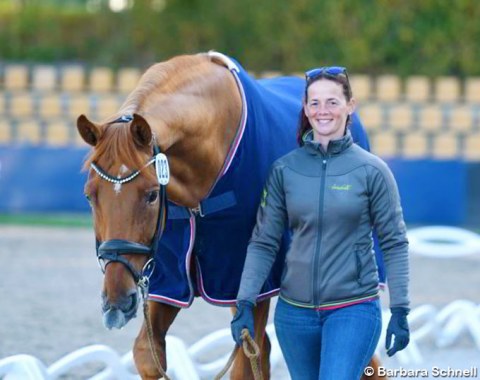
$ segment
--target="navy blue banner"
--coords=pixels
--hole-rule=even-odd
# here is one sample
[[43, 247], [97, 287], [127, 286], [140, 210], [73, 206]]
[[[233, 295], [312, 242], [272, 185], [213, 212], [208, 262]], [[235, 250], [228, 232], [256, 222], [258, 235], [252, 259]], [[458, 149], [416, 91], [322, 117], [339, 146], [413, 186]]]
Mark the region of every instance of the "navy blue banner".
[[468, 207], [466, 224], [473, 226], [480, 226], [480, 163], [478, 162], [472, 163], [467, 164], [468, 170], [468, 190], [467, 207]]
[[88, 148], [63, 147], [59, 148], [31, 146], [33, 147], [20, 146], [18, 147], [0, 147], [0, 213], [64, 212], [80, 212], [89, 210], [89, 206], [83, 195], [83, 188], [86, 178], [86, 173], [81, 172], [83, 161], [88, 152]]
[[[89, 148], [64, 147], [60, 148], [44, 147], [13, 147], [5, 146], [0, 148], [0, 213], [67, 212], [89, 212], [89, 206], [84, 197], [83, 190], [87, 174], [80, 170]], [[426, 159], [417, 160], [391, 159], [387, 161], [395, 176], [399, 187], [406, 222], [410, 224], [480, 225], [480, 163], [468, 163], [461, 161], [441, 161]]]
[[468, 207], [467, 201], [468, 193], [468, 172], [466, 163], [458, 160], [444, 161], [425, 159], [416, 160], [398, 159], [391, 159], [387, 161], [398, 183], [406, 223], [457, 225], [466, 224]]

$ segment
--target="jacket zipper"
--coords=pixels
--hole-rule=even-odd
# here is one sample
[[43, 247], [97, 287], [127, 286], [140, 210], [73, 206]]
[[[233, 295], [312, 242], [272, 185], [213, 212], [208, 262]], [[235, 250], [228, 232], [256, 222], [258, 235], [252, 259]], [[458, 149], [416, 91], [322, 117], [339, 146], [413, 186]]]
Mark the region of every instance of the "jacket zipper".
[[325, 191], [325, 183], [327, 163], [327, 157], [324, 157], [322, 161], [322, 165], [321, 184], [319, 200], [319, 226], [321, 226], [317, 240], [316, 249], [314, 253], [314, 268], [312, 281], [313, 285], [312, 287], [313, 295], [313, 302], [315, 306], [320, 305], [319, 298], [319, 291], [320, 287], [319, 285], [320, 283], [319, 272], [320, 254], [323, 231], [323, 207]]

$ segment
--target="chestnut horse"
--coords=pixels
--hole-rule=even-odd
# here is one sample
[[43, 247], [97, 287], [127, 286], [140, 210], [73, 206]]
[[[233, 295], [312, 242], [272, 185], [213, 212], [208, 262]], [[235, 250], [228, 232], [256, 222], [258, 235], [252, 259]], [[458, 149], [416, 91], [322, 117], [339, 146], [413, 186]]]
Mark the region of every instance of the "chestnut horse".
[[[77, 128], [84, 141], [93, 147], [84, 167], [90, 171], [84, 191], [92, 207], [98, 257], [103, 266], [105, 276], [102, 295], [105, 326], [120, 328], [136, 315], [138, 304], [137, 287], [147, 291], [149, 274], [156, 273], [165, 253], [157, 246], [167, 220], [167, 199], [170, 207], [182, 206], [190, 218], [203, 218], [202, 201], [210, 195], [221, 174], [227, 172], [226, 161], [231, 162], [232, 145], [240, 138], [239, 130], [246, 113], [245, 99], [233, 70], [234, 62], [217, 53], [209, 53], [177, 57], [149, 68], [118, 112], [100, 123], [94, 123], [81, 114], [77, 121]], [[184, 304], [167, 297], [150, 295], [144, 302], [148, 302], [148, 318], [152, 327], [154, 347], [162, 367], [166, 369], [165, 337], [180, 308], [189, 306], [196, 292], [188, 294]], [[269, 298], [276, 292], [270, 292], [260, 299], [255, 309], [255, 340], [261, 351], [261, 367], [264, 378], [269, 379], [269, 361], [270, 343], [265, 331], [269, 309]], [[142, 379], [157, 379], [160, 375], [149, 345], [147, 327], [145, 320], [133, 348], [135, 364]], [[249, 361], [239, 349], [231, 374], [232, 379], [253, 379]], [[199, 276], [199, 270], [189, 256], [187, 263], [188, 276]], [[297, 116], [300, 109], [300, 94], [295, 94], [298, 104]], [[264, 172], [267, 165], [259, 165], [256, 169]], [[158, 268], [152, 269], [153, 255]], [[166, 274], [166, 282], [175, 280]], [[223, 305], [234, 305], [234, 300]]]

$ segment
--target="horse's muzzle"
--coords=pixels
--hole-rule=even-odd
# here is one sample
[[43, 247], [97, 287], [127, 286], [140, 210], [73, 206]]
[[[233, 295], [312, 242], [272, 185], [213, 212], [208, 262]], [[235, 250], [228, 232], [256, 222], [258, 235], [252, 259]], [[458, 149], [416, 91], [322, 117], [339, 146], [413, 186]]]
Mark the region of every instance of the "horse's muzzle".
[[115, 328], [120, 329], [126, 325], [132, 318], [136, 317], [136, 314], [139, 301], [138, 294], [135, 290], [134, 292], [124, 297], [118, 302], [115, 304], [110, 304], [105, 294], [102, 295], [102, 301], [103, 321], [104, 325], [107, 329], [111, 329]]

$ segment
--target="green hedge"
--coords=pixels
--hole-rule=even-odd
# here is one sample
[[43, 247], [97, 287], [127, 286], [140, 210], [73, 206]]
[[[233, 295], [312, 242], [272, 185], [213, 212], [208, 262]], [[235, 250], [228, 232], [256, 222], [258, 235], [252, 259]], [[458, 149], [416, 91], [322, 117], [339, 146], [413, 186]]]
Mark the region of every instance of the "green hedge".
[[480, 74], [480, 50], [477, 43], [480, 39], [480, 1], [474, 0], [224, 0], [164, 0], [164, 8], [160, 12], [151, 8], [152, 0], [136, 0], [132, 9], [121, 13], [112, 13], [106, 7], [95, 13], [89, 13], [81, 7], [56, 7], [47, 2], [37, 2], [15, 10], [10, 7], [0, 8], [0, 57], [4, 60], [25, 60], [38, 62], [73, 61], [113, 66], [143, 66], [180, 54], [214, 49], [238, 58], [243, 65], [252, 71], [273, 70], [292, 72], [323, 64], [339, 64], [347, 66], [351, 72], [374, 74], [382, 73], [472, 76]]

